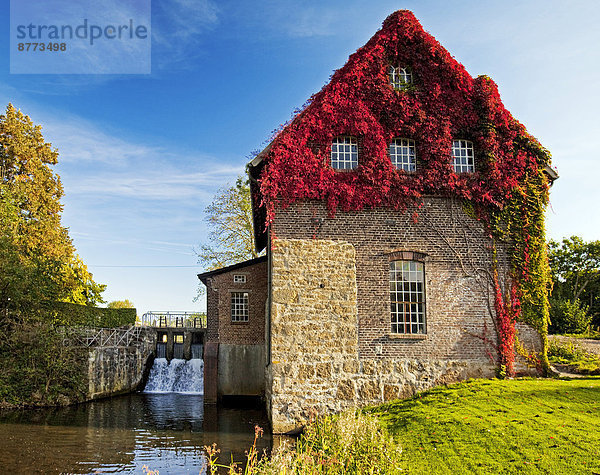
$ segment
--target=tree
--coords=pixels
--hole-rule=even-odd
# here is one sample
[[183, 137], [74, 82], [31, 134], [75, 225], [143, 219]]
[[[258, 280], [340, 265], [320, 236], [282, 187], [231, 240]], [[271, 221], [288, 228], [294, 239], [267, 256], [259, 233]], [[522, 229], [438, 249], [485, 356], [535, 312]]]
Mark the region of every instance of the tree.
[[208, 238], [210, 244], [202, 244], [197, 252], [199, 264], [203, 265], [208, 271], [260, 256], [256, 250], [253, 229], [250, 189], [248, 180], [238, 176], [235, 185], [220, 189], [215, 196], [212, 202], [205, 210], [207, 220], [211, 229]]
[[[588, 313], [592, 319], [592, 324], [600, 325], [600, 241], [593, 241], [587, 242], [577, 235], [564, 239], [560, 242], [550, 241], [548, 248], [549, 261], [553, 276], [554, 286], [552, 294], [552, 314], [556, 316], [560, 309], [569, 309], [568, 315], [578, 315], [578, 320], [581, 320], [581, 312]], [[563, 320], [567, 316], [557, 317]]]
[[62, 226], [61, 220], [63, 188], [59, 176], [50, 168], [58, 162], [58, 151], [44, 141], [39, 124], [35, 126], [29, 118], [9, 104], [4, 115], [0, 115], [0, 251], [0, 309], [24, 308], [43, 301], [62, 301], [90, 305], [102, 302], [101, 293], [105, 287], [96, 283], [85, 265], [76, 253], [66, 228]]
[[112, 301], [107, 304], [107, 308], [121, 309], [126, 308], [135, 308], [135, 306], [130, 300], [126, 299], [124, 300], [120, 300]]

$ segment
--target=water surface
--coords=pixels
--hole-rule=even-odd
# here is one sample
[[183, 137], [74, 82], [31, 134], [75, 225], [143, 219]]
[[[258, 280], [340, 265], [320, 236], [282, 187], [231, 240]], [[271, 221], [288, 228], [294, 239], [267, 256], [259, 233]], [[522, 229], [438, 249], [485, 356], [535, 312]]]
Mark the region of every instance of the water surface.
[[[163, 474], [199, 473], [204, 464], [203, 446], [216, 443], [221, 450], [221, 460], [228, 463], [232, 455], [235, 461], [244, 460], [244, 453], [252, 443], [255, 424], [268, 429], [266, 415], [261, 406], [248, 407], [204, 406], [202, 395], [168, 393], [164, 394], [135, 393], [129, 395], [63, 408], [12, 411], [0, 413], [0, 431], [2, 438], [0, 445], [0, 473], [141, 473], [144, 465]], [[259, 444], [261, 450], [270, 446], [271, 438], [267, 433]]]

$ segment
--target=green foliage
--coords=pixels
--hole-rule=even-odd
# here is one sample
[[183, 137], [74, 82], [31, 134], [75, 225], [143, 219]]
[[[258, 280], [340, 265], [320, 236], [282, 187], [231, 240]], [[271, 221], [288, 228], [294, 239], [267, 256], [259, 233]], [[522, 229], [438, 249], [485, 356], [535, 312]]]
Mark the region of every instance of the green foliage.
[[60, 179], [50, 168], [57, 163], [58, 152], [43, 140], [40, 126], [34, 126], [29, 118], [9, 104], [4, 115], [0, 115], [0, 252], [0, 309], [23, 309], [42, 300], [65, 301], [89, 305], [102, 302], [101, 296], [104, 286], [95, 283], [87, 268], [76, 254], [66, 228], [61, 225], [62, 206], [60, 202], [63, 192]]
[[567, 299], [558, 299], [552, 298], [550, 301], [550, 314], [551, 324], [548, 330], [553, 334], [576, 333], [583, 333], [587, 331], [591, 322], [591, 316], [588, 312], [589, 308], [581, 303], [579, 300], [572, 301]]
[[208, 237], [210, 244], [203, 243], [197, 252], [199, 261], [207, 270], [211, 270], [230, 265], [242, 261], [258, 257], [255, 247], [251, 204], [250, 189], [248, 181], [238, 176], [235, 185], [221, 189], [215, 196], [212, 202], [205, 210], [207, 220], [211, 230]]
[[566, 365], [568, 371], [581, 374], [596, 375], [600, 375], [600, 356], [585, 350], [578, 345], [570, 341], [564, 343], [551, 341], [549, 347], [549, 360], [554, 364]]
[[62, 336], [56, 328], [46, 324], [46, 319], [42, 314], [24, 317], [15, 311], [9, 315], [5, 312], [0, 329], [0, 406], [63, 405], [80, 401], [85, 397], [87, 382], [84, 377], [87, 366], [87, 350], [63, 346]]
[[407, 474], [449, 474], [466, 473], [489, 474], [535, 474], [539, 473], [568, 474], [599, 473], [600, 467], [600, 378], [588, 378], [568, 380], [550, 379], [478, 380], [434, 389], [407, 400], [394, 402], [373, 408], [370, 412], [379, 418], [403, 448], [400, 464]]
[[588, 307], [587, 311], [591, 317], [591, 323], [600, 327], [600, 241], [593, 241], [587, 242], [577, 236], [563, 239], [560, 243], [552, 240], [548, 245], [550, 262], [554, 283], [553, 296], [554, 300], [569, 300], [573, 302], [578, 300]]
[[107, 304], [107, 308], [117, 308], [115, 309], [124, 308], [135, 308], [135, 306], [130, 300], [127, 299], [123, 300], [112, 301]]
[[73, 326], [101, 327], [110, 328], [135, 325], [136, 319], [136, 308], [101, 308], [82, 305], [65, 302], [51, 302], [43, 305], [47, 311], [47, 315], [51, 316], [53, 323], [58, 325]]
[[[309, 424], [294, 446], [284, 444], [269, 457], [264, 457], [259, 461], [256, 456], [255, 445], [249, 451], [245, 471], [236, 471], [236, 467], [229, 467], [229, 473], [260, 474], [300, 474], [398, 474], [402, 472], [400, 465], [401, 448], [375, 418], [358, 411], [350, 411], [334, 416], [322, 417]], [[214, 456], [216, 450], [208, 448], [212, 469], [211, 473], [216, 473], [216, 468], [222, 466], [217, 464]]]
[[[542, 170], [539, 168], [534, 171], [529, 171], [523, 183], [513, 191], [513, 195], [505, 207], [491, 214], [490, 219], [492, 233], [498, 239], [510, 243], [512, 276], [517, 292], [511, 295], [510, 306], [520, 311], [516, 319], [530, 325], [538, 331], [542, 340], [542, 348], [539, 358], [544, 373], [548, 373], [549, 365], [547, 357], [547, 335], [550, 318], [549, 309], [549, 295], [552, 288], [552, 280], [545, 239], [545, 209], [548, 202], [548, 181]], [[550, 158], [548, 152], [540, 148], [538, 154], [549, 162]], [[528, 144], [533, 147], [535, 143]]]

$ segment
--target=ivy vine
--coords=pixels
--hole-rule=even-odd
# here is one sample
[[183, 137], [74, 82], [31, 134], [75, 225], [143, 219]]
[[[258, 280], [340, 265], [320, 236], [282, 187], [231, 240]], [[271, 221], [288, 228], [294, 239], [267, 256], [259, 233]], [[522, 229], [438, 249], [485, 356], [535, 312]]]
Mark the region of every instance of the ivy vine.
[[[298, 200], [316, 199], [325, 201], [332, 216], [339, 209], [346, 211], [380, 207], [402, 210], [419, 203], [424, 195], [433, 194], [459, 198], [469, 203], [491, 235], [508, 243], [511, 249], [512, 284], [502, 290], [496, 269], [492, 269], [498, 337], [498, 361], [510, 377], [514, 371], [515, 323], [522, 320], [538, 330], [544, 342], [539, 361], [547, 369], [546, 340], [548, 317], [547, 297], [550, 281], [545, 245], [544, 210], [548, 200], [548, 180], [542, 171], [550, 162], [550, 155], [503, 106], [496, 84], [487, 75], [474, 78], [420, 24], [410, 11], [398, 11], [389, 16], [371, 40], [350, 57], [346, 65], [334, 73], [329, 83], [309, 100], [306, 106], [275, 137], [264, 156], [265, 168], [261, 176], [260, 187], [268, 225], [273, 220], [278, 206], [286, 207]], [[330, 145], [334, 137], [345, 134], [361, 137], [359, 167], [349, 173], [336, 172], [330, 165]], [[417, 173], [408, 173], [397, 169], [391, 164], [388, 154], [389, 142], [397, 136], [415, 140], [417, 147]], [[457, 138], [472, 140], [476, 151], [476, 168], [474, 173], [455, 173], [450, 159], [452, 140]], [[390, 64], [409, 68], [413, 77], [413, 87], [396, 91], [389, 83], [388, 73]]]

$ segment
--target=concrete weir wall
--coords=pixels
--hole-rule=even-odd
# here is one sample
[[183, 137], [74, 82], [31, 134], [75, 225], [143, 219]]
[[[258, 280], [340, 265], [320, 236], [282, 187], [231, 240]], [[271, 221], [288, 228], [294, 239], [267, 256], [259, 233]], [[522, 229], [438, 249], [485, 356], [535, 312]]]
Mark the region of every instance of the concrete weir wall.
[[148, 363], [154, 353], [156, 345], [156, 331], [151, 328], [144, 328], [138, 340], [129, 346], [109, 346], [90, 348], [88, 360], [88, 389], [87, 398], [91, 400], [126, 393], [136, 390], [142, 381]]

